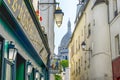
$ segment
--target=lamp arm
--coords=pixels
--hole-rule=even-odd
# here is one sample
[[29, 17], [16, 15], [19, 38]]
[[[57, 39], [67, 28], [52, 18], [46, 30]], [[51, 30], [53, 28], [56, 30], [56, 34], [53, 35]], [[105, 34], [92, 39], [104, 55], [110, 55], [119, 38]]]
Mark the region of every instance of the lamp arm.
[[83, 49], [83, 51], [91, 51], [92, 53], [92, 50], [91, 49], [85, 50], [87, 49]]
[[49, 4], [54, 5], [58, 4], [59, 6], [59, 3], [57, 2], [55, 3], [39, 3], [40, 5], [44, 4], [43, 5], [47, 4], [45, 5]]
[[50, 8], [51, 6], [50, 4], [47, 8], [43, 9], [40, 8], [40, 11], [44, 11]]

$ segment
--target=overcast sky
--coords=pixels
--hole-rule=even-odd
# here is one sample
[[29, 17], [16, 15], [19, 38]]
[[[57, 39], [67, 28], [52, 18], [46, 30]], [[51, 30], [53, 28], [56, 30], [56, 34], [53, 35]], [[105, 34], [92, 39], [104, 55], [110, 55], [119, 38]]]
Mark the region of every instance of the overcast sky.
[[60, 7], [64, 13], [63, 22], [60, 28], [57, 27], [55, 23], [55, 29], [54, 27], [55, 33], [55, 46], [54, 53], [57, 54], [58, 54], [58, 47], [60, 44], [62, 37], [66, 34], [67, 30], [67, 25], [69, 18], [71, 22], [71, 26], [72, 32], [73, 32], [75, 25], [74, 27], [74, 23], [76, 15], [76, 9], [78, 2], [78, 0], [58, 0], [55, 2], [60, 2]]

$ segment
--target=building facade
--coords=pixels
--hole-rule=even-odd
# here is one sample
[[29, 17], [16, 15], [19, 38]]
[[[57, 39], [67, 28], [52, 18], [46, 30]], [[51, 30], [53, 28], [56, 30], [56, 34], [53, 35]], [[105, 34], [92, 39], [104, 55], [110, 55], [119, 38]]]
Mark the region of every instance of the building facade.
[[51, 56], [53, 56], [54, 50], [54, 22], [55, 24], [54, 19], [54, 12], [56, 8], [56, 5], [54, 4], [41, 4], [44, 3], [55, 3], [55, 0], [33, 0], [33, 3], [35, 11], [39, 13], [38, 14], [39, 19], [42, 29], [44, 29], [44, 33], [45, 33], [48, 39], [48, 43], [50, 48], [51, 54]]
[[[85, 53], [86, 52], [82, 51], [81, 44], [83, 40], [84, 42], [85, 32], [85, 13], [84, 15], [81, 11], [80, 15], [81, 14], [83, 15], [79, 18], [81, 18], [81, 21], [77, 22], [79, 23], [76, 23], [77, 19], [75, 21], [76, 25], [75, 23], [76, 26], [74, 30], [70, 41], [68, 46], [69, 52], [69, 57], [70, 55], [69, 60], [70, 74], [70, 80], [85, 80], [85, 76], [87, 76], [87, 73], [86, 75], [87, 69], [84, 67], [86, 66], [85, 61]], [[79, 10], [83, 10], [83, 7], [80, 6], [82, 6], [80, 2], [78, 5], [77, 3], [77, 11], [76, 16], [79, 16]]]
[[0, 80], [42, 80], [49, 80], [49, 69], [48, 71], [49, 61], [50, 51], [48, 45], [47, 40], [40, 26], [40, 24], [37, 17], [31, 1], [25, 0], [21, 0], [17, 1], [13, 0], [1, 0], [0, 3]]
[[120, 20], [120, 13], [119, 15], [120, 11], [120, 1], [118, 0], [109, 0], [109, 6], [108, 4], [109, 8], [108, 6], [109, 14], [109, 19], [110, 33], [111, 37], [110, 35], [111, 39], [111, 45], [112, 59], [112, 63], [113, 69], [112, 67], [113, 71], [113, 80], [120, 80], [120, 42], [119, 44], [120, 41], [119, 36], [120, 38], [120, 33], [119, 29], [120, 29], [119, 27], [120, 23], [119, 24]]
[[[111, 80], [113, 79], [112, 72], [112, 61], [111, 57], [112, 57], [111, 53], [110, 32], [109, 17], [108, 12], [109, 4], [108, 4], [110, 0], [109, 1], [105, 0], [80, 0], [78, 7], [77, 14], [75, 22], [75, 27], [76, 27], [73, 33], [71, 40], [69, 44], [70, 64], [70, 68], [71, 80], [80, 80], [78, 79], [85, 80]], [[86, 44], [86, 48], [84, 49], [78, 49], [77, 51], [77, 45], [81, 44], [79, 45], [82, 47], [81, 45], [84, 41]], [[77, 71], [78, 71], [81, 70], [80, 75], [78, 75]], [[80, 36], [80, 38], [76, 37], [76, 35]], [[83, 66], [83, 69], [82, 70], [78, 68], [82, 68]], [[76, 75], [72, 75], [75, 73], [76, 73]], [[81, 36], [83, 33], [83, 37]], [[80, 30], [84, 29], [83, 30], [83, 31]], [[78, 50], [79, 54], [77, 52]], [[80, 65], [81, 63], [82, 65], [82, 66]], [[82, 56], [84, 57], [81, 57]]]
[[[55, 3], [55, 0], [33, 0], [33, 5], [35, 10], [38, 14], [38, 18], [41, 25], [41, 27], [43, 30], [45, 35], [46, 35], [48, 41], [49, 49], [50, 47], [51, 56], [50, 54], [50, 59], [53, 59], [54, 53], [54, 46], [55, 48], [54, 43], [54, 34], [55, 36], [54, 31], [54, 22], [55, 24], [54, 19], [54, 12], [56, 8], [56, 5], [54, 4], [47, 4], [48, 3]], [[54, 75], [50, 74], [51, 78], [50, 76], [50, 80], [54, 80]], [[45, 4], [41, 4], [43, 3], [47, 3]]]

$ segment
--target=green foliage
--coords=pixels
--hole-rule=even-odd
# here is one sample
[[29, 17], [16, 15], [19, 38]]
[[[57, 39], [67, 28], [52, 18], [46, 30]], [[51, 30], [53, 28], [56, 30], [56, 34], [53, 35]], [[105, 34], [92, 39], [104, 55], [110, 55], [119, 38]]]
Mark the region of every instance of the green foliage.
[[68, 60], [62, 60], [60, 63], [63, 68], [69, 67], [68, 66]]
[[62, 80], [62, 77], [59, 75], [53, 75], [55, 76], [55, 80]]

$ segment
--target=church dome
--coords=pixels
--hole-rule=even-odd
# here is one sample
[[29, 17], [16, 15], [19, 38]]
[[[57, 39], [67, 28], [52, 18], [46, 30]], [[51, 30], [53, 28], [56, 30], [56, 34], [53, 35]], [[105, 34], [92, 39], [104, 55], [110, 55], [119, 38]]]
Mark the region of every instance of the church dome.
[[62, 39], [61, 42], [60, 46], [63, 47], [67, 47], [69, 40], [71, 36], [71, 34], [67, 33], [66, 33]]
[[61, 41], [60, 47], [62, 47], [66, 48], [69, 42], [71, 35], [71, 24], [69, 20], [68, 22], [68, 31], [67, 32], [63, 37]]

